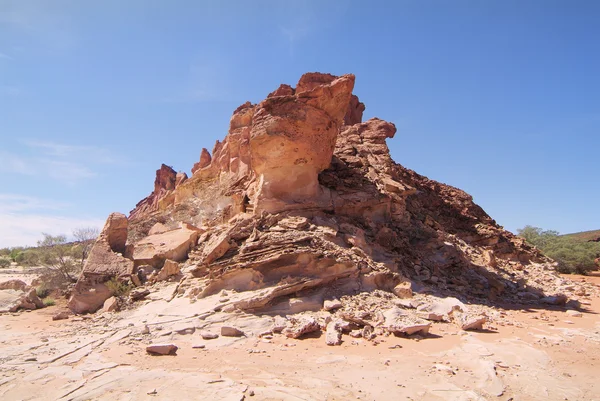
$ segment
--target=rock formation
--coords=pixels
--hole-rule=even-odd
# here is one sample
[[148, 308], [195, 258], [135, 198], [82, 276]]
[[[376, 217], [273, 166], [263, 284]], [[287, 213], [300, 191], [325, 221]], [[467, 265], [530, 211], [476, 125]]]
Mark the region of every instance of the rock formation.
[[[204, 148], [189, 178], [163, 164], [157, 173], [153, 192], [130, 212], [127, 249], [119, 236], [120, 251], [103, 239], [113, 229], [111, 217], [91, 255], [69, 305], [77, 312], [96, 310], [111, 295], [101, 287], [109, 275], [131, 278], [133, 284], [141, 286], [148, 277], [168, 277], [175, 261], [184, 277], [176, 293], [194, 300], [232, 290], [238, 295], [220, 306], [225, 310], [288, 314], [323, 308], [323, 300], [342, 299], [340, 305], [330, 309], [337, 320], [329, 329], [332, 344], [337, 342], [337, 333], [347, 329], [340, 321], [350, 322], [355, 333], [372, 337], [374, 327], [385, 327], [396, 333], [426, 332], [430, 320], [453, 318], [427, 309], [409, 315], [390, 302], [386, 316], [359, 314], [345, 307], [351, 296], [380, 290], [399, 301], [409, 302], [414, 292], [432, 292], [445, 296], [455, 296], [464, 301], [485, 303], [501, 299], [513, 302], [537, 302], [547, 295], [560, 295], [560, 282], [549, 267], [551, 261], [497, 224], [464, 191], [430, 180], [392, 161], [386, 142], [397, 134], [395, 124], [374, 118], [362, 123], [364, 105], [353, 93], [354, 75], [303, 74], [295, 88], [283, 84], [257, 105], [246, 102], [234, 111], [226, 138], [216, 143], [211, 154]], [[293, 332], [304, 332], [304, 326], [316, 328], [311, 319], [296, 319]], [[168, 259], [169, 271], [158, 273]]]
[[104, 227], [93, 247], [86, 262], [68, 303], [69, 308], [76, 313], [94, 312], [102, 307], [105, 301], [112, 296], [112, 291], [104, 284], [111, 279], [123, 280], [129, 278], [133, 272], [134, 262], [122, 256], [126, 248], [128, 221], [125, 215], [118, 213], [112, 213], [108, 218]]

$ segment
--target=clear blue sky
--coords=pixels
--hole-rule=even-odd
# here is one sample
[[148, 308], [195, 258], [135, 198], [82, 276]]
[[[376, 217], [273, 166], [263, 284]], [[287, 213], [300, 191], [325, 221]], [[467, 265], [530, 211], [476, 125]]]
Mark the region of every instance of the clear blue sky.
[[281, 83], [295, 84], [302, 72], [356, 73], [355, 92], [367, 106], [365, 118], [376, 116], [396, 123], [398, 134], [389, 143], [395, 161], [424, 175], [466, 190], [498, 223], [511, 230], [530, 224], [566, 233], [600, 228], [600, 1], [545, 0], [429, 1], [260, 1], [108, 0], [97, 1], [59, 0], [0, 0], [0, 247], [35, 243], [42, 231], [68, 234], [73, 227], [102, 223], [111, 211], [127, 212], [152, 190], [155, 171], [162, 162], [189, 173], [203, 146], [211, 150], [216, 140], [225, 137], [231, 112], [246, 100], [258, 102]]

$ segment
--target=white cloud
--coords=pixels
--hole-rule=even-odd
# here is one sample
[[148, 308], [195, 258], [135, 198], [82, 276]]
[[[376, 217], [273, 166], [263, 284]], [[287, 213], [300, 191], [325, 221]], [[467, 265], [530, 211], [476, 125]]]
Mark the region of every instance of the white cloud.
[[13, 58], [8, 55], [4, 53], [0, 52], [0, 59], [13, 60]]
[[15, 173], [30, 176], [47, 177], [68, 185], [74, 185], [81, 181], [99, 176], [92, 168], [97, 164], [122, 165], [128, 163], [124, 160], [115, 156], [108, 149], [92, 146], [70, 145], [50, 141], [26, 140], [21, 142], [26, 146], [26, 149], [16, 149], [12, 152], [0, 151], [0, 172]]
[[69, 204], [34, 197], [15, 194], [0, 194], [0, 248], [6, 247], [35, 245], [42, 237], [43, 232], [55, 235], [64, 234], [70, 237], [72, 232], [75, 228], [88, 227], [94, 227], [101, 228], [105, 222], [101, 219], [90, 217], [78, 217], [64, 216], [62, 212], [68, 208]]
[[102, 219], [69, 217], [57, 215], [6, 213], [0, 212], [0, 244], [0, 248], [6, 247], [23, 246], [31, 246], [36, 244], [38, 240], [42, 239], [42, 232], [54, 235], [64, 234], [70, 237], [73, 230], [77, 228], [86, 227], [96, 227], [101, 228], [105, 222]]

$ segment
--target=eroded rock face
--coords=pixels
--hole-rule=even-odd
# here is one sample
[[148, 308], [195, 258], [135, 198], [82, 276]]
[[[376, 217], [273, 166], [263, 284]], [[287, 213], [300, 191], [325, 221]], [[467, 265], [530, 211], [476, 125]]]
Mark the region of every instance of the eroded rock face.
[[[343, 117], [348, 105], [354, 83], [354, 76], [350, 75], [330, 80], [331, 76], [322, 77], [313, 75], [314, 79], [306, 82], [299, 81], [295, 95], [281, 96], [269, 98], [259, 104], [255, 113], [251, 131], [251, 142], [252, 167], [258, 178], [258, 188], [257, 205], [260, 210], [275, 211], [282, 206], [271, 200], [281, 201], [289, 204], [313, 201], [320, 196], [318, 174], [329, 166]], [[325, 85], [317, 85], [322, 81], [330, 81]]]
[[211, 163], [211, 159], [212, 159], [210, 154], [206, 148], [202, 148], [199, 162], [195, 164], [192, 168], [192, 174], [194, 174], [197, 170], [202, 169], [208, 167]]
[[83, 313], [94, 312], [102, 307], [104, 303], [112, 294], [110, 290], [104, 283], [112, 278], [123, 279], [129, 278], [132, 274], [134, 265], [132, 261], [122, 256], [126, 245], [128, 221], [125, 215], [118, 213], [114, 213], [109, 216], [105, 225], [90, 253], [76, 284], [72, 295], [69, 300], [68, 305], [71, 310], [76, 313]]
[[186, 228], [177, 229], [157, 234], [150, 235], [135, 244], [132, 258], [136, 266], [146, 265], [150, 265], [154, 267], [162, 267], [167, 259], [178, 262], [186, 259], [190, 250], [195, 247], [198, 239], [199, 233], [198, 231]]
[[[156, 176], [154, 184], [154, 189], [152, 193], [137, 204], [134, 210], [131, 211], [130, 218], [141, 217], [157, 209], [160, 201], [168, 196], [175, 189], [177, 182], [177, 172], [172, 167], [162, 164], [160, 168], [156, 171]], [[184, 181], [180, 178], [180, 183]]]

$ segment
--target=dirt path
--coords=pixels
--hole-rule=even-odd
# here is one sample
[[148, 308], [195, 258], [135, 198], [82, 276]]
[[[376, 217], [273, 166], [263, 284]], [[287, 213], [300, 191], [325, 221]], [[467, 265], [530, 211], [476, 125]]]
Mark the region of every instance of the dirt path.
[[[192, 334], [176, 334], [177, 327], [152, 325], [152, 340], [142, 331], [152, 318], [137, 320], [134, 312], [108, 313], [94, 317], [52, 321], [51, 317], [63, 304], [41, 310], [0, 315], [0, 399], [5, 400], [25, 400], [50, 399], [73, 400], [104, 399], [117, 400], [176, 399], [277, 400], [537, 400], [599, 400], [600, 386], [597, 379], [600, 375], [600, 299], [593, 300], [581, 317], [569, 315], [564, 309], [504, 309], [500, 324], [490, 324], [484, 332], [465, 332], [450, 324], [434, 324], [428, 338], [378, 337], [375, 343], [345, 336], [342, 346], [327, 347], [321, 335], [294, 341], [278, 334], [272, 339], [254, 338], [202, 340], [198, 329]], [[144, 349], [149, 342], [168, 342], [180, 346], [177, 356], [149, 356]], [[588, 281], [600, 286], [600, 277], [586, 277]], [[178, 318], [158, 314], [164, 322]], [[160, 305], [160, 301], [152, 301], [146, 306]], [[180, 317], [189, 312], [181, 310]]]

